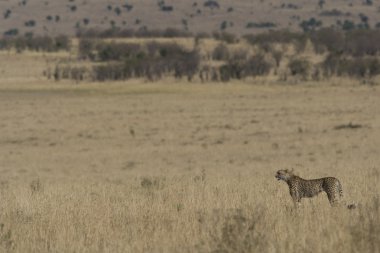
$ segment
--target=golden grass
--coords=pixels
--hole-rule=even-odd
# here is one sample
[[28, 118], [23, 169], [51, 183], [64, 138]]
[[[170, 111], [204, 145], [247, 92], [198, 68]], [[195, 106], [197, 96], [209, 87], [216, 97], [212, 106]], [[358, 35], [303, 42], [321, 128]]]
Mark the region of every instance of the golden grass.
[[260, 183], [256, 180], [220, 177], [209, 179], [207, 173], [205, 181], [196, 176], [163, 176], [155, 178], [131, 179], [122, 179], [118, 182], [84, 180], [80, 182], [71, 182], [67, 179], [54, 183], [43, 183], [43, 189], [36, 192], [26, 185], [13, 186], [2, 194], [3, 202], [1, 218], [4, 225], [2, 233], [2, 247], [7, 250], [17, 252], [104, 252], [191, 252], [195, 251], [209, 252], [214, 250], [232, 252], [306, 252], [346, 252], [351, 251], [378, 252], [379, 203], [372, 203], [375, 199], [367, 197], [359, 209], [351, 212], [343, 208], [331, 209], [323, 199], [317, 199], [296, 211], [292, 210], [283, 191], [275, 190], [276, 186], [272, 180], [265, 179]]
[[[30, 83], [0, 81], [0, 168], [2, 175], [0, 182], [0, 247], [2, 252], [378, 252], [380, 248], [379, 148], [380, 120], [376, 117], [379, 106], [379, 87], [352, 86], [310, 85], [306, 86], [252, 85], [241, 83], [200, 85], [175, 83], [170, 80], [149, 84], [136, 80], [124, 83], [85, 84], [77, 86], [66, 83], [54, 84], [34, 81]], [[307, 178], [335, 176], [342, 182], [346, 201], [359, 203], [358, 208], [350, 211], [343, 207], [331, 208], [324, 194], [310, 200], [305, 199], [298, 210], [293, 209], [287, 186], [274, 178], [275, 170], [293, 166], [300, 176]], [[362, 128], [335, 130], [335, 126], [351, 122], [361, 124]]]

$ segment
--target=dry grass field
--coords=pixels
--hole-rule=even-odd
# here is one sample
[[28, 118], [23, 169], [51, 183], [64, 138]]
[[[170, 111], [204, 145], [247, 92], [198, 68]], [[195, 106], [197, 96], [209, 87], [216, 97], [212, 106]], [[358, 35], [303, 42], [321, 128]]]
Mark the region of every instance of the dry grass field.
[[[380, 170], [380, 145], [380, 86], [367, 86], [341, 79], [316, 83], [282, 84], [259, 79], [237, 82], [200, 84], [163, 79], [152, 83], [133, 79], [126, 82], [84, 83], [47, 81], [42, 72], [59, 62], [76, 60], [74, 52], [44, 53], [25, 52], [20, 55], [10, 51], [0, 53], [0, 252], [380, 252]], [[334, 176], [342, 181], [346, 204], [357, 203], [356, 210], [349, 210], [344, 207], [331, 208], [324, 193], [310, 200], [304, 199], [299, 209], [294, 209], [286, 184], [275, 179], [275, 172], [281, 168], [293, 168], [303, 178]]]
[[[84, 84], [79, 85], [50, 83], [32, 79], [28, 82], [3, 78], [0, 82], [0, 171], [0, 244], [1, 252], [380, 252], [379, 148], [380, 144], [379, 87], [325, 83], [301, 85], [267, 85], [240, 83], [202, 85], [165, 81], [149, 84], [137, 80], [124, 83]], [[273, 176], [278, 168], [292, 168], [302, 177], [309, 178], [336, 176], [342, 181], [346, 203], [358, 203], [358, 209], [348, 211], [345, 207], [330, 208], [325, 193], [311, 200], [304, 199], [301, 208], [294, 209], [285, 183], [277, 181]], [[350, 128], [350, 124], [360, 124], [359, 128]]]

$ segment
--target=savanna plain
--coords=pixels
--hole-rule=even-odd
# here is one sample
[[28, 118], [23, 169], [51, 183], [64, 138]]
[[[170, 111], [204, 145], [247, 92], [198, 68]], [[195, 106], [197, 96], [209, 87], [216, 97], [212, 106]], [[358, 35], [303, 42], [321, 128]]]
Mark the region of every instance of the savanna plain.
[[[19, 72], [16, 79], [7, 78], [5, 71], [0, 84], [0, 252], [380, 252], [380, 154], [380, 112], [379, 87], [333, 81], [292, 85], [266, 85], [258, 83], [240, 82], [202, 84], [164, 80], [152, 83], [136, 80], [125, 82], [79, 84], [54, 82], [27, 78], [28, 68], [20, 67], [6, 70]], [[343, 185], [344, 202], [357, 204], [357, 209], [349, 210], [343, 205], [332, 209], [324, 193], [313, 199], [303, 199], [301, 207], [294, 209], [286, 184], [275, 179], [275, 172], [282, 168], [293, 168], [299, 176], [310, 179], [327, 176], [338, 177]], [[21, 65], [29, 62], [16, 60]]]

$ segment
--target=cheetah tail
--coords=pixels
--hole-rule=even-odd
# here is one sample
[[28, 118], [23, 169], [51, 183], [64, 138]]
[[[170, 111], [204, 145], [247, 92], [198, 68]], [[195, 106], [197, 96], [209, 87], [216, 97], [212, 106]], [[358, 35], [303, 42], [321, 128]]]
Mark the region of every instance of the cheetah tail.
[[[357, 205], [355, 203], [347, 204], [346, 201], [342, 201], [346, 204], [344, 204], [349, 210], [356, 209]], [[341, 198], [343, 198], [343, 191], [341, 183], [338, 180], [338, 189], [340, 197]]]
[[[356, 203], [346, 204], [348, 203], [344, 201], [345, 205], [347, 208], [348, 209], [350, 210], [355, 209], [357, 208], [357, 204]], [[342, 186], [340, 182], [338, 182], [338, 188], [340, 197], [343, 198], [343, 191]]]
[[346, 206], [349, 210], [356, 209], [357, 208], [357, 204], [353, 203], [351, 204], [346, 204]]

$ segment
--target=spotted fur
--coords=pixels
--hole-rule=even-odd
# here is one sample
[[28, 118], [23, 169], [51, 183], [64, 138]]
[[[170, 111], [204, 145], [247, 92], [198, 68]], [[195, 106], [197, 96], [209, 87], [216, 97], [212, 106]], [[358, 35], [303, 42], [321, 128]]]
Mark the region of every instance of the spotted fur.
[[284, 180], [288, 185], [290, 194], [295, 204], [300, 203], [302, 198], [310, 198], [315, 196], [324, 191], [327, 195], [329, 202], [334, 207], [343, 196], [343, 192], [341, 184], [337, 178], [332, 177], [328, 177], [316, 179], [307, 180], [297, 176], [292, 173], [294, 172], [287, 170], [278, 170], [275, 176], [278, 180]]

